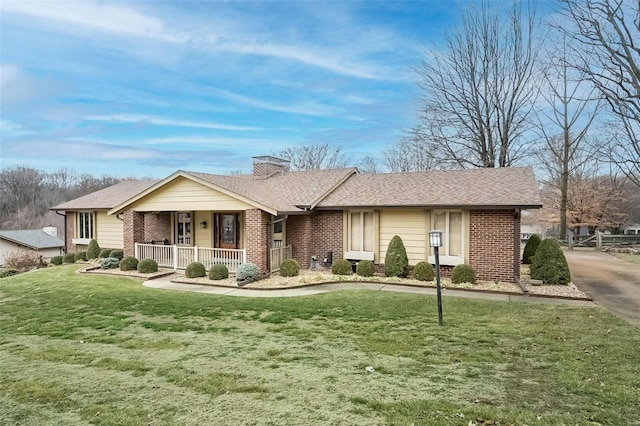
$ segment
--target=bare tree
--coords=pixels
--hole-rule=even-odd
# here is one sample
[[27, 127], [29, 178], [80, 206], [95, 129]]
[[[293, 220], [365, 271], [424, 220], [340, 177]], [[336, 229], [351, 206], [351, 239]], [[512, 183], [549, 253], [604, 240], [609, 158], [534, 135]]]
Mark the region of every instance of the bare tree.
[[560, 239], [566, 238], [568, 190], [570, 175], [585, 162], [590, 160], [594, 150], [587, 146], [587, 133], [594, 121], [599, 109], [599, 104], [594, 95], [596, 89], [592, 86], [587, 87], [584, 72], [574, 70], [569, 64], [571, 60], [571, 51], [567, 43], [567, 39], [564, 37], [554, 44], [554, 49], [548, 56], [542, 72], [544, 85], [540, 92], [540, 96], [544, 100], [547, 107], [539, 110], [536, 114], [538, 128], [542, 136], [542, 147], [537, 151], [537, 155], [548, 176], [548, 181], [559, 189]]
[[513, 2], [513, 7], [506, 15], [490, 8], [495, 5], [488, 1], [471, 4], [464, 14], [461, 27], [446, 35], [446, 50], [431, 49], [416, 70], [419, 76], [419, 86], [422, 91], [420, 122], [421, 129], [414, 134], [430, 145], [432, 154], [439, 162], [459, 167], [499, 167], [510, 166], [526, 154], [524, 133], [530, 128], [529, 119], [537, 94], [537, 77], [535, 73], [539, 47], [535, 32], [536, 24], [535, 12], [529, 2]]
[[341, 168], [346, 167], [347, 161], [345, 156], [339, 147], [333, 146], [326, 144], [306, 145], [299, 145], [286, 148], [275, 155], [279, 157], [290, 161], [290, 166], [292, 170], [307, 170], [326, 169]]
[[616, 0], [563, 0], [565, 14], [572, 22], [574, 26], [564, 27], [566, 34], [577, 41], [576, 50], [580, 60], [574, 66], [584, 73], [589, 80], [597, 89], [616, 119], [619, 126], [611, 153], [612, 160], [636, 185], [640, 186], [640, 1]]
[[434, 150], [433, 144], [428, 141], [424, 136], [423, 130], [421, 126], [417, 126], [408, 134], [402, 137], [394, 145], [383, 151], [383, 161], [385, 165], [390, 171], [395, 173], [399, 172], [424, 171], [436, 169], [437, 159], [433, 154]]
[[380, 172], [379, 164], [377, 158], [371, 155], [366, 155], [362, 157], [358, 165], [359, 171], [364, 174], [374, 174]]

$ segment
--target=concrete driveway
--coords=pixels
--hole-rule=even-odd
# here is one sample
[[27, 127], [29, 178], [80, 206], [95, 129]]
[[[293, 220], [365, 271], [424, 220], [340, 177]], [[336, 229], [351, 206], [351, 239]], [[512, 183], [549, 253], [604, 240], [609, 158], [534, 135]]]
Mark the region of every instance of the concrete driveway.
[[625, 262], [609, 254], [600, 252], [564, 251], [571, 270], [572, 280], [577, 287], [592, 297], [595, 303], [605, 308], [630, 323], [640, 327], [640, 265]]

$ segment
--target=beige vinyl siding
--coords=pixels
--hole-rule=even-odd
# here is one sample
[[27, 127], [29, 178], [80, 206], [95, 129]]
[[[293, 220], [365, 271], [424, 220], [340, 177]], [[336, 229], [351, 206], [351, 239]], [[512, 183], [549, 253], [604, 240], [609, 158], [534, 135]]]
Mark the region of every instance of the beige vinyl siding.
[[123, 221], [119, 219], [114, 215], [107, 215], [105, 211], [96, 212], [96, 240], [101, 248], [121, 249], [124, 247], [123, 240]]
[[[195, 245], [202, 247], [213, 247], [213, 228], [212, 213], [208, 211], [201, 211], [199, 212], [195, 212], [195, 222], [193, 225], [195, 228]], [[202, 221], [207, 221], [207, 228], [203, 230], [200, 226]]]
[[182, 177], [179, 177], [127, 207], [139, 211], [186, 211], [202, 210], [233, 211], [253, 209], [254, 207], [248, 204], [216, 190]]
[[414, 265], [419, 262], [426, 260], [428, 247], [428, 243], [429, 211], [417, 209], [397, 209], [392, 210], [382, 210], [380, 213], [380, 236], [379, 240], [380, 248], [380, 263], [384, 263], [384, 261], [389, 243], [394, 235], [399, 235], [402, 239], [408, 255], [410, 265]]

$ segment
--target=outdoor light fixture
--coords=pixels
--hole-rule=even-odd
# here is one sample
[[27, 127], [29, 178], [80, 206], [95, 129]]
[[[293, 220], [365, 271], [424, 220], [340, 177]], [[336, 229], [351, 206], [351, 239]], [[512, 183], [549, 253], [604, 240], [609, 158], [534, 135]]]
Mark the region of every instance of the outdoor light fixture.
[[439, 266], [439, 249], [442, 245], [442, 231], [438, 230], [433, 230], [429, 232], [429, 239], [430, 247], [434, 248], [435, 261], [436, 279], [437, 293], [438, 315], [438, 321], [440, 326], [444, 325], [443, 324], [442, 310], [441, 293], [440, 264]]
[[200, 224], [200, 228], [202, 229], [206, 229], [207, 227], [207, 223], [206, 221], [202, 221]]

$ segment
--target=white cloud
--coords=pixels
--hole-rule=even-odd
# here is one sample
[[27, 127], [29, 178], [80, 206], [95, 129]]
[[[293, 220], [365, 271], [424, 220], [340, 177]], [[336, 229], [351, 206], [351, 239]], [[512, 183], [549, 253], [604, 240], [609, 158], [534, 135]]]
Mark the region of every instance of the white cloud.
[[12, 122], [8, 120], [0, 120], [0, 137], [14, 137], [34, 134], [35, 132], [25, 129], [22, 125]]
[[334, 108], [318, 104], [318, 103], [310, 101], [293, 105], [284, 105], [263, 101], [222, 89], [210, 88], [214, 93], [223, 98], [245, 105], [262, 109], [303, 115], [328, 117], [326, 116], [333, 116], [339, 112]]
[[147, 115], [127, 114], [113, 114], [111, 115], [89, 115], [84, 117], [84, 120], [93, 121], [124, 123], [132, 123], [149, 124], [161, 126], [185, 127], [237, 131], [249, 131], [262, 130], [258, 127], [229, 125], [207, 122], [199, 122], [183, 120], [175, 120]]

